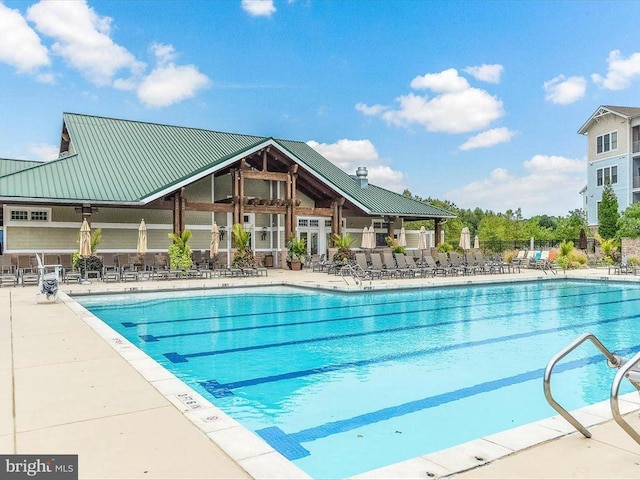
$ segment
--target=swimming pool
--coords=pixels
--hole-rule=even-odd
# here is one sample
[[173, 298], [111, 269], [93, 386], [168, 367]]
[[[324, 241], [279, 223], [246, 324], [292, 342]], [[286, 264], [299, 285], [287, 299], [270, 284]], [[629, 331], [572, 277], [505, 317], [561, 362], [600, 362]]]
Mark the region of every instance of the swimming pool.
[[[549, 358], [586, 330], [597, 335], [610, 349], [627, 356], [640, 349], [640, 339], [632, 335], [640, 322], [640, 287], [635, 285], [558, 281], [550, 282], [378, 292], [344, 293], [277, 287], [166, 293], [77, 297], [78, 302], [236, 420], [268, 441], [273, 447], [316, 479], [345, 477], [441, 449], [556, 414], [543, 399], [542, 374]], [[607, 399], [614, 371], [608, 368], [595, 348], [584, 347], [571, 354], [557, 369], [553, 381], [554, 396], [569, 410]]]

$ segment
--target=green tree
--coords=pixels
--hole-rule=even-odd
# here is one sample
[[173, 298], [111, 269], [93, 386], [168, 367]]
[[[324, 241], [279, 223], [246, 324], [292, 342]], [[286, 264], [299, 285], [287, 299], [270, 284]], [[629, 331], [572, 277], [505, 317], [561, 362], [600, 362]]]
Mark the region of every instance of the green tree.
[[575, 240], [580, 238], [580, 230], [588, 231], [588, 226], [582, 210], [577, 209], [569, 212], [568, 217], [561, 217], [557, 219], [557, 224], [554, 236], [555, 239], [564, 240]]
[[617, 232], [616, 237], [617, 239], [624, 238], [635, 238], [640, 237], [640, 203], [636, 203], [629, 206], [622, 214], [617, 223]]
[[598, 232], [600, 236], [606, 239], [610, 239], [616, 237], [617, 227], [617, 223], [620, 217], [618, 210], [618, 203], [617, 198], [610, 183], [606, 183], [603, 190], [601, 201], [598, 206], [598, 217], [599, 225]]

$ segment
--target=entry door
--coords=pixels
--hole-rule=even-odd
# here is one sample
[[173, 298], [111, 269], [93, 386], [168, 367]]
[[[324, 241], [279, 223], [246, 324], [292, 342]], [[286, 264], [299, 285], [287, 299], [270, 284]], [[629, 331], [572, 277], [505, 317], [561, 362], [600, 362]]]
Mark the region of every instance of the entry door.
[[309, 255], [313, 255], [326, 253], [327, 243], [327, 235], [325, 231], [325, 217], [298, 217], [298, 234], [299, 238], [304, 239], [307, 246], [307, 252]]

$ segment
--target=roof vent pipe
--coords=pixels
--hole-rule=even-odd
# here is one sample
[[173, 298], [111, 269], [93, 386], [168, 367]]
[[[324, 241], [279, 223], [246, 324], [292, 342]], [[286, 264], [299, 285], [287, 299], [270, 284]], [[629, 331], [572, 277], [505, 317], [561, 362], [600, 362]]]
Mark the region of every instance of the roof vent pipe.
[[361, 167], [357, 168], [356, 174], [360, 187], [364, 189], [368, 187], [368, 177], [367, 179], [368, 172], [366, 167]]

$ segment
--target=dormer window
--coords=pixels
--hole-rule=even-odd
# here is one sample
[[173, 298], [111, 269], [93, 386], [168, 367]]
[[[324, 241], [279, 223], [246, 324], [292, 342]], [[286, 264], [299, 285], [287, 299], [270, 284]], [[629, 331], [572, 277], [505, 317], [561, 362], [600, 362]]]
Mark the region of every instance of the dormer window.
[[605, 153], [617, 149], [617, 131], [598, 136], [596, 142], [597, 150], [597, 154]]

